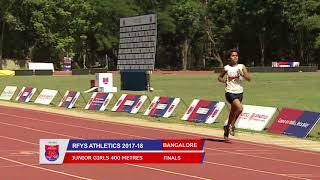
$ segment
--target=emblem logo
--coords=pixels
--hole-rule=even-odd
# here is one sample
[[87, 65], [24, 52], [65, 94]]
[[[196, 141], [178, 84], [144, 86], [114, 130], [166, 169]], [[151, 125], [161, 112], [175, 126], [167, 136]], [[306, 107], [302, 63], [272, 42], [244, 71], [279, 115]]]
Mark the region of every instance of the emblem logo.
[[45, 156], [48, 161], [56, 161], [59, 157], [59, 145], [45, 145]]

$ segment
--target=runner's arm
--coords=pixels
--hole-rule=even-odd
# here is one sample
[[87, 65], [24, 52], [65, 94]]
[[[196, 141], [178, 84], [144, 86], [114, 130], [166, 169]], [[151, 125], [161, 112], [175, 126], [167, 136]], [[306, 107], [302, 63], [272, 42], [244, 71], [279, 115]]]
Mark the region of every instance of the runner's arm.
[[251, 78], [247, 69], [246, 66], [243, 66], [242, 73], [241, 75], [245, 78], [243, 79], [246, 79], [247, 81], [251, 81]]
[[225, 77], [224, 79], [224, 77], [226, 73], [226, 72], [227, 71], [223, 70], [218, 77], [218, 81], [224, 83], [228, 82], [227, 81]]

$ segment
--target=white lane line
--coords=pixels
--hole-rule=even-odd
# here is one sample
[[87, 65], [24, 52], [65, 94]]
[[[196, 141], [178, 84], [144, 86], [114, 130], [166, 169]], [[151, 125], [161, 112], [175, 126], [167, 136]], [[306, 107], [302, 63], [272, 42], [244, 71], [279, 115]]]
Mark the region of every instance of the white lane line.
[[[275, 158], [270, 158], [261, 156], [257, 156], [243, 153], [239, 153], [235, 152], [226, 151], [218, 149], [210, 148], [207, 147], [203, 149], [214, 151], [218, 151], [227, 153], [231, 154], [235, 154], [244, 156], [257, 158], [264, 159], [281, 162], [295, 164], [307, 166], [314, 167], [320, 167], [320, 166], [311, 164], [296, 162], [295, 161], [283, 160]], [[4, 114], [10, 116], [22, 118], [30, 120], [43, 122], [55, 124], [58, 124], [71, 127], [81, 128], [95, 131], [106, 132], [110, 133], [119, 134], [127, 136], [136, 136], [134, 135], [122, 133], [118, 133], [110, 131], [100, 130], [102, 129], [89, 128], [81, 126], [72, 125], [63, 123], [59, 123], [50, 121], [42, 120], [35, 118], [26, 117], [14, 115], [2, 113], [0, 113], [0, 114]], [[152, 139], [147, 137], [142, 136], [137, 136], [144, 139]], [[69, 135], [64, 135], [67, 136]]]
[[238, 149], [234, 151], [247, 152], [270, 152], [271, 150], [255, 149]]
[[294, 164], [300, 165], [313, 167], [320, 168], [320, 166], [311, 164], [296, 162], [294, 161], [284, 160], [273, 158], [265, 157], [261, 156], [257, 156], [249, 154], [233, 152], [221, 150], [214, 149], [210, 148], [205, 148], [213, 151], [215, 151], [222, 152], [236, 155], [240, 155], [250, 157], [263, 159], [275, 161]]
[[250, 168], [247, 168], [239, 166], [230, 165], [218, 163], [211, 162], [205, 161], [204, 162], [209, 164], [223, 166], [233, 168], [244, 170], [256, 172], [267, 174], [279, 176], [289, 177], [294, 179], [307, 180], [313, 180], [311, 179], [304, 178], [292, 176], [284, 174], [270, 172], [268, 171], [259, 170]]
[[1, 122], [0, 123], [1, 124], [8, 126], [11, 126], [24, 129], [35, 131], [44, 133], [57, 135], [67, 137], [76, 138], [80, 138], [78, 137], [69, 135], [58, 133], [56, 133], [48, 131], [42, 130], [31, 128], [25, 126], [21, 126], [13, 124]]
[[82, 126], [74, 125], [63, 123], [51, 121], [43, 120], [40, 119], [27, 117], [14, 115], [1, 113], [0, 114], [2, 114], [13, 117], [22, 118], [30, 120], [42, 122], [55, 124], [60, 125], [67, 126], [71, 127], [84, 129], [89, 130], [104, 132], [120, 135], [128, 136], [138, 138], [149, 139], [151, 138], [148, 138], [141, 136], [134, 135], [130, 134], [122, 133], [111, 131], [104, 130], [100, 129], [86, 127]]
[[74, 178], [86, 180], [93, 180], [93, 179], [81, 176], [79, 176], [63, 172], [59, 171], [56, 171], [54, 170], [41, 167], [29, 164], [28, 164], [18, 161], [3, 157], [0, 156], [0, 159], [15, 163], [21, 165], [33, 168], [42, 170], [50, 172], [57, 174], [59, 174], [67, 176]]
[[[278, 173], [271, 172], [267, 171], [259, 170], [237, 166], [224, 164], [211, 162], [209, 161], [205, 161], [203, 162], [209, 164], [214, 165], [225, 166], [240, 169], [250, 171], [261, 173], [274, 175], [281, 176], [291, 177], [296, 179], [309, 180], [309, 179], [302, 178], [286, 175]], [[191, 175], [179, 173], [173, 171], [169, 171], [162, 169], [153, 168], [153, 167], [144, 166], [133, 164], [125, 163], [128, 165], [138, 167], [144, 168], [146, 169], [155, 170], [167, 173], [179, 175], [182, 175], [186, 177], [193, 176]], [[194, 177], [202, 178], [204, 177], [201, 177], [196, 176]], [[9, 139], [16, 139], [14, 138], [6, 138]], [[84, 138], [80, 138], [78, 139], [82, 139]], [[224, 151], [227, 152], [229, 151]]]
[[[23, 165], [12, 165], [8, 166], [0, 166], [0, 170], [2, 168], [9, 168], [22, 167], [26, 167]], [[29, 165], [34, 165], [35, 166], [39, 164], [31, 164]]]
[[310, 177], [310, 178], [314, 176], [311, 174], [282, 174], [285, 175], [289, 176], [302, 177]]
[[[38, 145], [38, 143], [34, 143], [22, 140], [18, 139], [5, 136], [1, 136], [0, 134], [0, 138], [12, 140], [24, 143], [34, 145]], [[6, 151], [8, 150], [3, 150]]]
[[[156, 130], [157, 131], [169, 132], [177, 134], [182, 134], [195, 137], [203, 138], [205, 135], [186, 133], [188, 132], [177, 131], [173, 130], [156, 128], [152, 127], [147, 127], [140, 125], [135, 125], [127, 124], [119, 122], [113, 122], [109, 120], [105, 121], [87, 118], [82, 117], [78, 116], [75, 116], [64, 114], [49, 112], [38, 110], [23, 108], [18, 108], [27, 111], [35, 112], [39, 113], [52, 115], [57, 116], [67, 117], [77, 119], [82, 119], [86, 121], [93, 122], [98, 122], [106, 124], [114, 124], [120, 126], [134, 127], [138, 127], [144, 129]], [[300, 150], [298, 149], [286, 148], [270, 144], [261, 144], [249, 142], [241, 140], [238, 140], [232, 139], [232, 141], [243, 144], [247, 144], [257, 146], [270, 148], [275, 149], [279, 149], [289, 151], [298, 152], [306, 154], [320, 155], [320, 153], [316, 152]], [[3, 106], [8, 108], [8, 107], [12, 109], [13, 107], [2, 105]], [[0, 113], [0, 114], [9, 115], [11, 114], [4, 113]]]
[[210, 179], [202, 177], [190, 175], [179, 173], [174, 172], [161, 169], [157, 168], [156, 168], [145, 166], [134, 164], [124, 163], [131, 166], [144, 168], [157, 171], [168, 173], [182, 176], [190, 178], [205, 180], [213, 180], [211, 179]]

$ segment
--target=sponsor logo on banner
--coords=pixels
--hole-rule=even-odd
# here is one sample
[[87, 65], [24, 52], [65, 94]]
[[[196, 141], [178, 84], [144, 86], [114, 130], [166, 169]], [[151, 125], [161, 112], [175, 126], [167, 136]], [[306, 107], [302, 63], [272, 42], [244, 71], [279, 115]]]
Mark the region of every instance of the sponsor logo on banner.
[[137, 108], [140, 109], [140, 108], [143, 104], [142, 100], [141, 102], [140, 100], [135, 106], [134, 108], [137, 109]]
[[[251, 130], [260, 131], [264, 130], [266, 126], [269, 122], [273, 116], [277, 109], [276, 107], [252, 106], [254, 105], [243, 105], [243, 111], [238, 118], [235, 125], [238, 128], [247, 129]], [[227, 122], [229, 120], [226, 120], [226, 124]]]
[[180, 98], [161, 97], [157, 96], [155, 96], [148, 108], [145, 112], [144, 115], [147, 115], [153, 117], [170, 117], [173, 112], [179, 103], [180, 102]]
[[74, 105], [80, 95], [80, 92], [72, 91], [66, 91], [65, 95], [64, 96], [61, 100], [59, 104], [59, 107], [63, 107], [71, 109], [71, 107], [72, 109]]
[[85, 108], [86, 109], [91, 110], [95, 110], [104, 111], [109, 103], [113, 96], [113, 94], [111, 93], [98, 92], [94, 92], [91, 97]]
[[25, 102], [29, 102], [35, 93], [37, 89], [36, 88], [28, 87], [23, 87], [20, 92], [16, 98], [16, 101]]
[[167, 104], [158, 104], [156, 108], [157, 109], [164, 110], [167, 106]]
[[307, 136], [318, 122], [319, 122], [320, 118], [320, 112], [316, 112], [306, 111], [294, 109], [287, 108], [283, 108], [280, 112], [279, 114], [268, 130], [269, 132], [283, 134], [291, 136], [301, 137], [302, 138]]
[[37, 98], [34, 103], [48, 105], [50, 104], [58, 92], [59, 91], [55, 90], [43, 89], [40, 94]]
[[196, 113], [199, 114], [207, 114], [209, 111], [209, 109], [207, 108], [199, 108]]
[[175, 111], [173, 110], [177, 107], [175, 105], [171, 105], [168, 110], [168, 112], [170, 112]]
[[219, 115], [225, 105], [225, 103], [216, 101], [204, 100], [194, 99], [182, 118], [182, 120], [186, 120], [198, 123], [206, 123], [210, 124], [214, 122]]
[[102, 80], [104, 84], [108, 84], [109, 82], [109, 78], [107, 76], [106, 78], [102, 78], [104, 79]]
[[126, 100], [124, 104], [126, 106], [131, 106], [136, 102], [131, 100], [130, 100]]
[[17, 87], [15, 86], [6, 86], [2, 93], [1, 92], [0, 99], [5, 100], [11, 100], [11, 99], [14, 95], [17, 89]]

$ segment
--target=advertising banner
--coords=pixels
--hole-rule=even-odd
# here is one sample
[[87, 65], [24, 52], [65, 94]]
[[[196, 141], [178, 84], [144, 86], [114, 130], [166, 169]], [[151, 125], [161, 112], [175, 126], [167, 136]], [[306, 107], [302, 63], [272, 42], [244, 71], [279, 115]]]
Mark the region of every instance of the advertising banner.
[[268, 130], [269, 132], [288, 135], [290, 136], [294, 136], [302, 138], [306, 137], [311, 131], [314, 127], [319, 121], [320, 117], [320, 113], [318, 112], [314, 112], [295, 109], [285, 108], [283, 108], [280, 112], [271, 126]]
[[63, 107], [68, 108], [70, 109], [73, 108], [74, 105], [80, 95], [80, 92], [72, 91], [67, 91], [64, 96], [61, 100], [59, 104], [59, 107]]
[[11, 100], [15, 93], [17, 89], [17, 87], [15, 86], [6, 86], [2, 93], [1, 92], [0, 99], [3, 100]]
[[[277, 109], [276, 107], [267, 107], [259, 106], [247, 105], [243, 105], [243, 111], [238, 118], [236, 122], [235, 127], [238, 128], [253, 130], [258, 131], [263, 131], [266, 126], [269, 122], [273, 116]], [[227, 119], [226, 123], [228, 121]]]
[[277, 62], [272, 62], [272, 67], [299, 67], [300, 63], [300, 62], [285, 61], [279, 61]]
[[204, 100], [195, 99], [191, 104], [187, 110], [182, 118], [182, 120], [186, 120], [198, 123], [206, 123], [210, 124], [214, 122], [219, 115], [225, 105], [225, 103], [216, 101]]
[[43, 89], [40, 94], [37, 98], [34, 103], [40, 104], [49, 105], [55, 97], [58, 92], [57, 90]]
[[121, 112], [126, 112], [136, 114], [140, 109], [146, 100], [147, 98], [147, 96], [143, 95], [125, 94], [122, 94], [122, 95], [119, 99], [115, 105], [112, 109], [112, 111]]
[[16, 98], [16, 101], [25, 102], [29, 102], [35, 93], [37, 89], [36, 88], [28, 87], [23, 87]]
[[113, 96], [113, 94], [111, 93], [98, 92], [94, 92], [91, 97], [86, 106], [85, 105], [85, 109], [90, 110], [95, 110], [104, 111], [108, 105]]
[[145, 112], [144, 115], [147, 115], [153, 117], [170, 117], [173, 112], [176, 108], [180, 101], [180, 98], [171, 97], [155, 96], [148, 108]]

